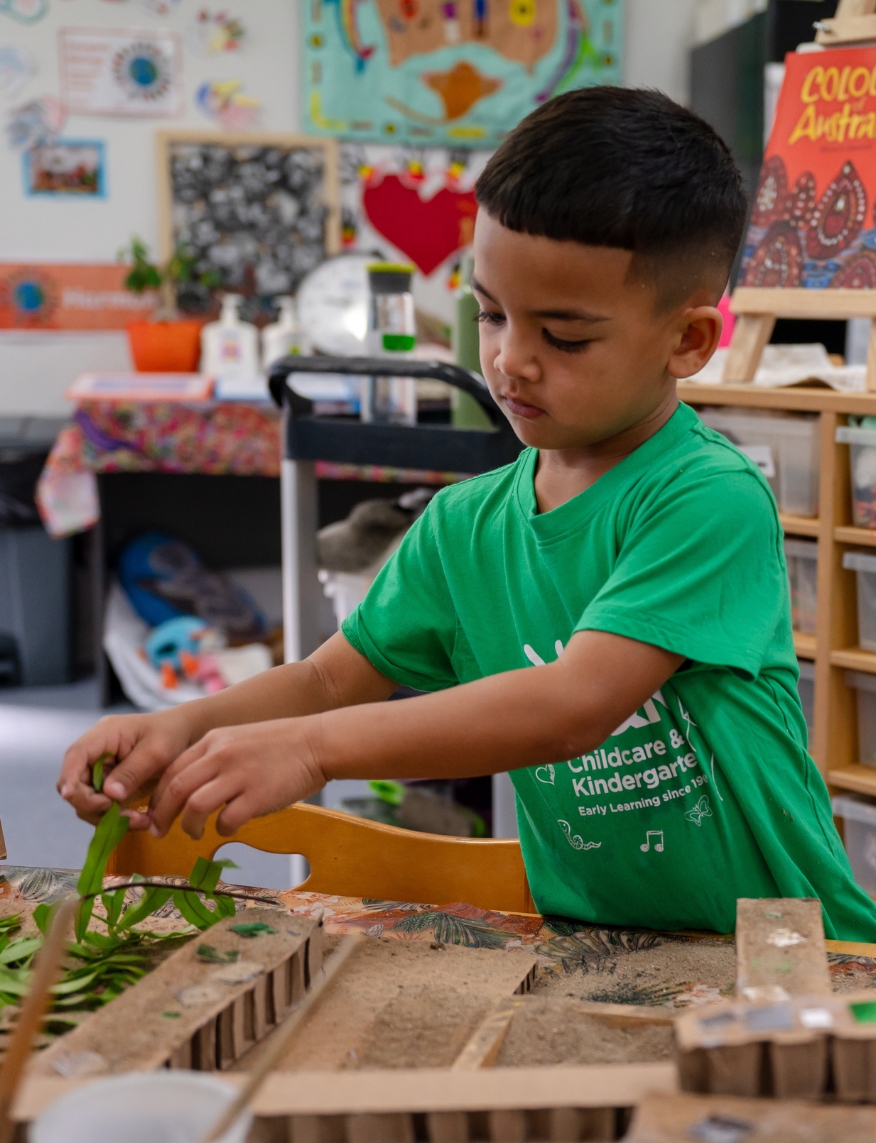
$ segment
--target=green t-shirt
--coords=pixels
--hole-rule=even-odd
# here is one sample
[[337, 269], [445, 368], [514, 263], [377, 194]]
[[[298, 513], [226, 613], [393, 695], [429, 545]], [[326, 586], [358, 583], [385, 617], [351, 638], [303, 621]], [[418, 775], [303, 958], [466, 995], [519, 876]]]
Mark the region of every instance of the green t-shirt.
[[448, 488], [435, 497], [343, 628], [345, 636], [379, 671], [399, 683], [430, 692], [555, 659], [575, 632], [593, 628], [659, 646], [686, 658], [672, 678], [593, 753], [561, 763], [513, 770], [522, 848], [535, 902], [541, 911], [606, 924], [733, 931], [737, 897], [820, 897], [828, 938], [876, 941], [876, 906], [856, 883], [832, 820], [826, 787], [807, 751], [806, 729], [799, 700], [781, 529], [771, 492], [755, 465], [683, 404], [659, 432], [584, 492], [549, 513], [538, 514], [533, 483], [537, 452], [528, 448], [515, 464]]

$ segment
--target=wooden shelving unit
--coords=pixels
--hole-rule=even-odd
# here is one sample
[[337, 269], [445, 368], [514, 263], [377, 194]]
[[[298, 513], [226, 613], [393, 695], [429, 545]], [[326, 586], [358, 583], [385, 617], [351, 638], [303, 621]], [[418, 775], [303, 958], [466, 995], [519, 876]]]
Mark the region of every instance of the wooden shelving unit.
[[814, 727], [809, 749], [820, 771], [832, 788], [851, 790], [876, 797], [876, 768], [862, 766], [858, 762], [856, 693], [845, 684], [844, 671], [851, 670], [876, 673], [876, 654], [861, 649], [858, 644], [856, 574], [842, 568], [842, 554], [853, 548], [876, 548], [876, 531], [852, 527], [848, 446], [835, 442], [836, 429], [851, 415], [876, 415], [876, 393], [839, 393], [823, 388], [796, 387], [773, 390], [748, 384], [706, 385], [680, 383], [680, 399], [693, 406], [727, 406], [769, 408], [818, 414], [820, 419], [820, 460], [819, 515], [817, 519], [781, 514], [781, 523], [787, 535], [813, 538], [819, 540], [816, 635], [795, 632], [794, 640], [797, 657], [815, 662]]

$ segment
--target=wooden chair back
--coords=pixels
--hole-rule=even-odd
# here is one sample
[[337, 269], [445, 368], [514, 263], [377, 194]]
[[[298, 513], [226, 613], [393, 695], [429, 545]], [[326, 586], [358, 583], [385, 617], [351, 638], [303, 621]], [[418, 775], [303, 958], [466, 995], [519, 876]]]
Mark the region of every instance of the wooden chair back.
[[231, 839], [217, 834], [214, 819], [209, 820], [203, 838], [197, 842], [185, 835], [177, 820], [166, 838], [158, 841], [147, 832], [129, 832], [114, 852], [106, 872], [126, 876], [188, 875], [198, 855], [210, 858], [228, 841], [241, 842], [268, 853], [301, 853], [310, 864], [311, 874], [298, 889], [336, 895], [439, 905], [460, 902], [498, 911], [535, 913], [519, 844], [516, 840], [474, 840], [415, 832], [371, 822], [350, 815], [305, 804], [298, 804], [248, 823]]

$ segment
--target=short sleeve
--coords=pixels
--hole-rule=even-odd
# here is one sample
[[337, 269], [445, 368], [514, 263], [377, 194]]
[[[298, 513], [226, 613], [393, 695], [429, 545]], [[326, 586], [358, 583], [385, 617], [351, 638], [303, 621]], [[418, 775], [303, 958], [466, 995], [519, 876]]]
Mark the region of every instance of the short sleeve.
[[621, 541], [617, 562], [607, 581], [584, 611], [575, 630], [603, 630], [662, 647], [695, 662], [740, 669], [755, 678], [760, 671], [779, 624], [788, 613], [788, 588], [776, 507], [768, 490], [755, 473], [732, 471], [670, 481], [650, 503], [641, 504]]
[[409, 530], [398, 549], [378, 574], [363, 603], [342, 623], [342, 631], [348, 641], [384, 675], [402, 685], [425, 691], [437, 691], [458, 683], [452, 664], [457, 624], [455, 611], [446, 580], [435, 533], [435, 508], [433, 502]]

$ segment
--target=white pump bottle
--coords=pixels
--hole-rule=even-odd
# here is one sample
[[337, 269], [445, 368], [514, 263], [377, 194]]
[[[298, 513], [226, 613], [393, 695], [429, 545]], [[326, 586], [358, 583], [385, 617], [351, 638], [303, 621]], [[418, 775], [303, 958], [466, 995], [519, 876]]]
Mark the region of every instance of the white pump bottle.
[[239, 314], [239, 308], [243, 300], [240, 295], [226, 294], [223, 298], [221, 315], [218, 321], [205, 325], [201, 333], [202, 352], [201, 371], [205, 375], [232, 380], [241, 380], [253, 378], [259, 374], [258, 331], [254, 324], [242, 321]]

